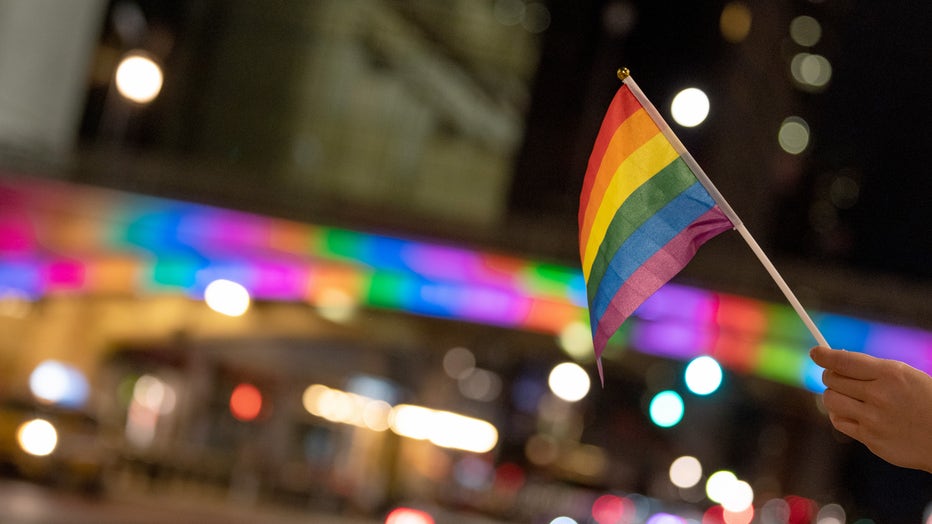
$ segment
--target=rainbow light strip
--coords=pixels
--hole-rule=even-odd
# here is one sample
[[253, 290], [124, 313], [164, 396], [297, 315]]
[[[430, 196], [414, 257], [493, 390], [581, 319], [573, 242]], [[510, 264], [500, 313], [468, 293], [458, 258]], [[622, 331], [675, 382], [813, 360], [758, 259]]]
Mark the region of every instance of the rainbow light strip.
[[[397, 310], [416, 314], [556, 334], [575, 322], [588, 325], [585, 282], [579, 269], [495, 253], [263, 217], [206, 206], [31, 179], [0, 179], [0, 298], [11, 293], [33, 299], [56, 293], [124, 294], [182, 292], [199, 300], [208, 282], [222, 277], [242, 283], [256, 300], [303, 301], [324, 306], [334, 293], [371, 307]], [[820, 369], [809, 360], [807, 351], [815, 342], [790, 307], [669, 283], [644, 303], [611, 342], [656, 355], [684, 360], [707, 353], [732, 370], [814, 390], [821, 390]], [[827, 313], [812, 315], [829, 341], [839, 347], [903, 361], [932, 374], [932, 332]]]

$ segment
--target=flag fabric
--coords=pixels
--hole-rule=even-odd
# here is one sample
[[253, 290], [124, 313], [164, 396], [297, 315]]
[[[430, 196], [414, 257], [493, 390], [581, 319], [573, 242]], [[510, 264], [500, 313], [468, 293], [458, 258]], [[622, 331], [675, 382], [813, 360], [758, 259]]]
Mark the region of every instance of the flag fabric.
[[[718, 194], [709, 181], [705, 186], [697, 176], [698, 166], [637, 86], [626, 81], [617, 92], [607, 110], [591, 153], [581, 193], [578, 219], [580, 256], [587, 289], [593, 343], [601, 377], [601, 356], [608, 340], [639, 305], [683, 269], [704, 242], [735, 226], [709, 192]], [[701, 180], [708, 180], [704, 173], [700, 173]]]

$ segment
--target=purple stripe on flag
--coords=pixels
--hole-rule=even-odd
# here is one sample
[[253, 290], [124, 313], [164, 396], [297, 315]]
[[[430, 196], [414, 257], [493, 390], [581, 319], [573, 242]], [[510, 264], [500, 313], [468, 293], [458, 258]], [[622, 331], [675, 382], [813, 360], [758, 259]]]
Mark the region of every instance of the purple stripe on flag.
[[600, 357], [609, 339], [629, 316], [649, 297], [680, 271], [692, 258], [700, 246], [721, 232], [732, 229], [732, 224], [716, 205], [685, 228], [661, 249], [653, 255], [627, 279], [623, 285], [617, 290], [604, 314], [598, 320], [594, 341], [596, 357]]

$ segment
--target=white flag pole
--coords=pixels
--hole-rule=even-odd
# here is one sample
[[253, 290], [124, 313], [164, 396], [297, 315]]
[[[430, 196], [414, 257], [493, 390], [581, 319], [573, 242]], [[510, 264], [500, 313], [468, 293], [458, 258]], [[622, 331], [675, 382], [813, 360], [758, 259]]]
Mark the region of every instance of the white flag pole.
[[617, 76], [631, 91], [671, 143], [674, 149], [689, 167], [742, 237], [770, 275], [819, 345], [825, 347], [831, 348], [827, 341], [780, 274], [752, 236], [743, 223], [703, 170], [681, 142], [659, 112], [639, 88], [627, 69], [618, 69]]

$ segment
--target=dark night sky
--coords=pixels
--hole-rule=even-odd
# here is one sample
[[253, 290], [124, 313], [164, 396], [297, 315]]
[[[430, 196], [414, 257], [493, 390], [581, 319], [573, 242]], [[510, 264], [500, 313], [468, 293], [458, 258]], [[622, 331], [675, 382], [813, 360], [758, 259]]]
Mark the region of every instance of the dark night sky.
[[857, 8], [840, 21], [841, 53], [836, 57], [833, 88], [820, 101], [820, 115], [827, 130], [826, 144], [817, 151], [816, 162], [831, 164], [846, 158], [863, 171], [862, 201], [844, 218], [855, 233], [854, 247], [846, 258], [856, 265], [930, 277], [932, 273], [932, 183], [927, 173], [926, 160], [932, 141], [932, 105], [928, 87], [932, 78], [927, 65], [932, 63], [932, 47], [928, 45], [927, 31], [932, 18], [932, 5], [924, 2], [857, 2]]

